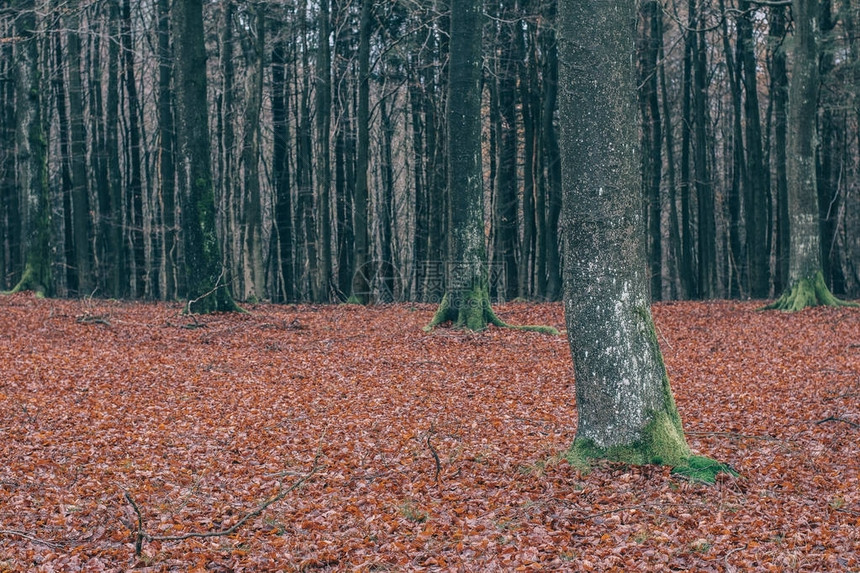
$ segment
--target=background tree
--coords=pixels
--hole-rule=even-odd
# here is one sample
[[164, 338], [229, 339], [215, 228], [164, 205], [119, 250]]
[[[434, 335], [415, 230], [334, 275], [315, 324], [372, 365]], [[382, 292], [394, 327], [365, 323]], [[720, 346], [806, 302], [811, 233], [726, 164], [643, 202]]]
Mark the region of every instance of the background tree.
[[816, 113], [819, 90], [818, 31], [818, 3], [812, 0], [793, 0], [792, 4], [795, 27], [794, 61], [790, 83], [789, 98], [787, 175], [788, 205], [790, 216], [789, 282], [781, 297], [766, 308], [795, 311], [811, 306], [824, 305], [838, 306], [846, 304], [834, 297], [824, 281], [822, 270], [816, 166]]
[[39, 62], [41, 53], [35, 4], [34, 0], [16, 0], [12, 6], [20, 12], [15, 29], [18, 40], [18, 57], [20, 62], [16, 98], [16, 139], [18, 154], [17, 193], [23, 200], [18, 203], [24, 207], [24, 229], [21, 236], [25, 242], [26, 262], [20, 279], [11, 291], [33, 290], [38, 293], [51, 296], [54, 287], [51, 269], [51, 217], [50, 188], [48, 182], [47, 143], [43, 122], [42, 101], [43, 86]]
[[207, 106], [200, 103], [207, 101], [206, 54], [203, 29], [202, 0], [190, 0], [174, 5], [172, 26], [176, 55], [177, 131], [180, 137], [179, 157], [180, 179], [182, 190], [183, 241], [185, 249], [185, 275], [189, 312], [231, 311], [238, 309], [231, 296], [230, 285], [226, 283], [215, 227], [215, 201], [212, 177]]
[[484, 229], [483, 177], [481, 162], [481, 67], [482, 5], [480, 0], [452, 0], [451, 7], [448, 112], [448, 211], [449, 237], [446, 292], [428, 329], [450, 320], [458, 327], [481, 331], [489, 324], [502, 324], [490, 307]]

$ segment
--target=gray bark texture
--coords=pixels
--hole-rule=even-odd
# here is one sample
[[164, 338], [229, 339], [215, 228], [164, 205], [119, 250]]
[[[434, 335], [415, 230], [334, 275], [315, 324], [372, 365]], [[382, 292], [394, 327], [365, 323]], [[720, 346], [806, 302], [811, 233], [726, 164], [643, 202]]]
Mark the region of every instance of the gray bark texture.
[[640, 175], [633, 59], [636, 17], [634, 0], [563, 1], [558, 4], [561, 24], [561, 53], [560, 104], [564, 208], [562, 221], [565, 239], [564, 296], [568, 336], [575, 367], [578, 426], [573, 450], [587, 457], [606, 457], [632, 463], [659, 463], [673, 465], [683, 464], [690, 454], [670, 389], [650, 313]]

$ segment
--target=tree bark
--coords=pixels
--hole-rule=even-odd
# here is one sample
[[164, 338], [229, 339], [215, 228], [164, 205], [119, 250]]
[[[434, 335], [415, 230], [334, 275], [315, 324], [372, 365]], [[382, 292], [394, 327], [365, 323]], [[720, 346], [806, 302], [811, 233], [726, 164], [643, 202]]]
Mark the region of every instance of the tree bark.
[[215, 201], [212, 177], [207, 106], [200, 103], [207, 101], [206, 58], [203, 29], [202, 0], [186, 0], [173, 6], [173, 31], [176, 53], [177, 126], [180, 137], [179, 159], [184, 186], [182, 211], [185, 253], [186, 295], [188, 299], [187, 311], [197, 313], [238, 310], [225, 280], [215, 221]]
[[266, 16], [262, 4], [253, 9], [253, 18], [256, 35], [248, 40], [246, 50], [246, 75], [245, 98], [244, 131], [241, 157], [245, 187], [242, 236], [244, 289], [243, 296], [246, 300], [262, 300], [266, 296], [263, 251], [263, 230], [260, 175], [259, 171], [260, 151], [260, 121], [262, 104], [265, 51]]
[[790, 241], [789, 282], [781, 297], [765, 308], [793, 311], [797, 311], [810, 306], [825, 305], [833, 306], [846, 304], [834, 297], [825, 284], [822, 273], [816, 170], [816, 114], [818, 102], [819, 81], [817, 31], [818, 23], [817, 0], [792, 0], [795, 28], [794, 63], [789, 89], [787, 185], [790, 217]]
[[600, 457], [631, 463], [686, 464], [690, 455], [659, 348], [649, 306], [643, 213], [639, 199], [641, 179], [639, 175], [633, 58], [635, 1], [587, 1], [563, 0], [559, 5], [561, 37], [561, 79], [560, 116], [562, 120], [562, 167], [565, 198], [563, 218], [565, 233], [565, 303], [567, 330], [575, 368], [578, 420], [577, 433], [570, 455], [574, 461]]
[[36, 8], [34, 0], [16, 0], [12, 6], [20, 12], [16, 22], [16, 33], [20, 40], [20, 61], [16, 113], [16, 142], [19, 186], [21, 190], [26, 248], [26, 261], [21, 277], [11, 292], [31, 290], [40, 295], [49, 296], [54, 295], [54, 286], [51, 268], [51, 223], [50, 189], [48, 180], [47, 143], [42, 115], [42, 82], [39, 64], [40, 60], [39, 39], [37, 32]]

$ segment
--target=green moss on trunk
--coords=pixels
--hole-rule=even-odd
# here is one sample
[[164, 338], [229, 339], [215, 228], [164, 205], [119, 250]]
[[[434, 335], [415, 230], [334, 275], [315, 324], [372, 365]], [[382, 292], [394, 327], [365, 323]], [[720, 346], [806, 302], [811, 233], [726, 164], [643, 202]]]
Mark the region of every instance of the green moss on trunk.
[[816, 271], [813, 275], [805, 277], [793, 283], [789, 289], [779, 298], [771, 304], [764, 307], [760, 310], [780, 310], [788, 312], [796, 312], [809, 307], [822, 306], [837, 306], [859, 307], [857, 303], [843, 301], [835, 297], [829, 290], [820, 271]]
[[446, 293], [431, 321], [424, 329], [427, 332], [446, 322], [451, 321], [454, 327], [476, 331], [485, 330], [489, 324], [499, 327], [556, 335], [560, 332], [552, 326], [532, 325], [510, 325], [501, 320], [494, 312], [490, 303], [488, 287], [484, 284], [478, 284], [468, 291], [456, 294], [452, 297], [451, 293]]

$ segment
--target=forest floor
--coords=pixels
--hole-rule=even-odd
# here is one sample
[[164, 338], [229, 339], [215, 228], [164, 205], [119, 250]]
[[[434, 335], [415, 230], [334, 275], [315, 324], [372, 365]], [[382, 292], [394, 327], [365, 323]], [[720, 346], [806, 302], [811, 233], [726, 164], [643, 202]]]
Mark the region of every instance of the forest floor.
[[[512, 570], [611, 571], [860, 571], [860, 313], [855, 309], [815, 309], [793, 314], [755, 311], [759, 303], [722, 302], [657, 304], [653, 314], [691, 449], [732, 465], [741, 477], [725, 477], [712, 486], [686, 482], [664, 468], [602, 463], [585, 476], [560, 458], [576, 431], [572, 366], [566, 337], [492, 328], [477, 334], [443, 328], [423, 333], [435, 309], [432, 305], [340, 306], [250, 306], [250, 313], [183, 317], [180, 305], [107, 301], [38, 300], [28, 293], [0, 297], [0, 571], [305, 571]], [[504, 321], [565, 327], [561, 304], [514, 304], [496, 308]], [[197, 533], [210, 535], [177, 540], [157, 539]]]

